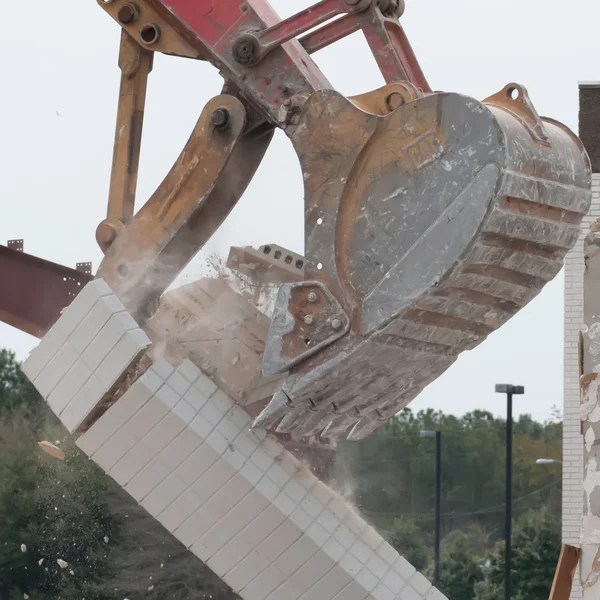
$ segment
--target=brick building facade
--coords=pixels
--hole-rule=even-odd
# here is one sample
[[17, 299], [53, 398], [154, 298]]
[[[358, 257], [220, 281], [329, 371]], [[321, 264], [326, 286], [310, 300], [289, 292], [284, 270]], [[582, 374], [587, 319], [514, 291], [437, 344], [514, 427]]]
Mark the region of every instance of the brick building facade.
[[[563, 509], [562, 530], [563, 542], [575, 546], [579, 545], [582, 510], [582, 490], [583, 444], [580, 431], [580, 413], [578, 351], [578, 338], [583, 322], [583, 240], [589, 229], [591, 223], [600, 218], [600, 83], [580, 83], [580, 119], [579, 123], [580, 135], [591, 157], [594, 175], [592, 207], [589, 214], [584, 220], [580, 238], [576, 246], [568, 255], [565, 261], [564, 366], [564, 420], [563, 443]], [[576, 580], [571, 596], [571, 600], [577, 600], [582, 597], [580, 586]]]

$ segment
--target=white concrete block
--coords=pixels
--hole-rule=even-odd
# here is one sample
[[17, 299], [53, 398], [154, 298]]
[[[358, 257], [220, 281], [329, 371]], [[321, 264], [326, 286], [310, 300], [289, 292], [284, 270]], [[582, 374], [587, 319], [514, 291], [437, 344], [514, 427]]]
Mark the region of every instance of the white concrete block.
[[258, 446], [255, 451], [250, 457], [250, 461], [259, 468], [261, 472], [266, 473], [273, 464], [274, 460], [270, 455], [266, 453], [262, 447]]
[[253, 464], [247, 461], [240, 470], [240, 473], [253, 485], [257, 485], [262, 477], [262, 472]]
[[413, 575], [416, 571], [415, 567], [410, 564], [403, 556], [397, 555], [397, 558], [393, 565], [394, 570], [404, 581], [408, 581]]
[[107, 472], [136, 444], [137, 440], [131, 433], [123, 429], [119, 429], [114, 435], [110, 437], [92, 457], [98, 466]]
[[89, 368], [80, 360], [76, 360], [75, 363], [53, 390], [47, 399], [48, 403], [55, 414], [59, 416], [62, 411], [77, 394], [92, 374]]
[[102, 297], [113, 295], [113, 292], [105, 281], [101, 279], [95, 279], [84, 286], [80, 292], [66, 309], [64, 309], [58, 322], [61, 331], [67, 336], [71, 334], [92, 309], [98, 300]]
[[230, 450], [229, 442], [222, 434], [215, 429], [207, 438], [207, 443], [220, 455], [224, 454], [225, 452]]
[[181, 433], [160, 452], [160, 459], [171, 471], [175, 471], [200, 445], [202, 442], [201, 438], [190, 428], [186, 426]]
[[270, 565], [262, 572], [243, 589], [242, 594], [244, 600], [263, 600], [274, 590], [286, 580], [285, 575], [275, 567]]
[[370, 592], [375, 589], [379, 582], [378, 578], [373, 575], [367, 568], [363, 567], [360, 571], [356, 576], [356, 581], [365, 589]]
[[283, 514], [287, 516], [291, 514], [296, 507], [296, 505], [284, 492], [280, 492], [273, 501], [274, 506], [276, 506]]
[[407, 584], [401, 591], [398, 597], [398, 600], [422, 600], [422, 596], [411, 586]]
[[358, 538], [344, 525], [340, 525], [336, 530], [332, 536], [345, 548], [350, 548], [355, 542]]
[[80, 356], [88, 346], [91, 343], [111, 317], [115, 313], [124, 311], [125, 309], [119, 299], [114, 295], [108, 295], [98, 299], [92, 308], [70, 335], [69, 341]]
[[337, 495], [334, 495], [330, 502], [328, 503], [327, 507], [329, 511], [337, 517], [340, 522], [343, 522], [343, 520], [347, 515], [349, 513], [350, 509], [347, 502]]
[[81, 355], [82, 359], [92, 371], [98, 368], [101, 363], [108, 354], [116, 345], [126, 332], [138, 327], [134, 319], [126, 312], [120, 312], [112, 315], [107, 322], [90, 342]]
[[267, 436], [262, 442], [260, 446], [266, 452], [274, 459], [278, 460], [287, 453], [286, 452], [282, 445], [277, 442], [274, 438]]
[[127, 332], [125, 334], [102, 362], [95, 372], [96, 375], [100, 381], [108, 390], [131, 365], [135, 360], [150, 344], [150, 340], [143, 330], [139, 329], [135, 329]]
[[301, 507], [297, 507], [289, 516], [289, 518], [298, 528], [304, 532], [308, 530], [311, 525], [313, 521], [308, 514]]
[[167, 407], [155, 397], [153, 397], [137, 411], [127, 423], [122, 427], [137, 440], [144, 438], [166, 415], [169, 412]]
[[289, 480], [290, 476], [287, 472], [283, 470], [279, 464], [275, 463], [269, 468], [265, 476], [270, 479], [277, 485], [279, 489], [283, 489], [283, 488]]
[[181, 495], [185, 492], [188, 485], [174, 473], [164, 480], [145, 497], [141, 504], [150, 514], [156, 517]]
[[[224, 486], [237, 472], [232, 467], [223, 460], [218, 460], [209, 468], [192, 484], [192, 488], [200, 498], [202, 505], [206, 502]], [[193, 539], [192, 543], [197, 540]]]
[[327, 506], [332, 499], [333, 499], [335, 495], [333, 491], [326, 484], [321, 481], [317, 480], [316, 484], [311, 488], [311, 493], [322, 506]]
[[173, 410], [173, 411], [186, 425], [190, 423], [194, 418], [196, 416], [196, 412], [185, 400], [181, 399], [176, 405]]
[[190, 424], [190, 428], [196, 433], [204, 440], [210, 435], [213, 430], [215, 426], [208, 422], [201, 414], [197, 414]]
[[[262, 477], [256, 485], [256, 489], [262, 493], [267, 500], [271, 501], [277, 496], [279, 492], [279, 488], [273, 481], [266, 477]], [[310, 519], [305, 511], [301, 509], [296, 509], [301, 511]]]
[[193, 407], [196, 413], [204, 406], [208, 399], [195, 387], [191, 386], [184, 396], [184, 398], [188, 404]]
[[159, 421], [157, 425], [150, 430], [143, 438], [144, 442], [153, 449], [154, 454], [158, 454], [186, 428], [184, 423], [176, 414], [169, 412]]
[[224, 460], [233, 467], [236, 471], [240, 471], [246, 461], [244, 456], [238, 452], [229, 448], [222, 456], [223, 460]]
[[78, 357], [77, 353], [67, 340], [60, 348], [44, 368], [35, 380], [34, 384], [40, 394], [47, 399], [56, 386], [74, 364]]
[[373, 554], [366, 564], [367, 568], [379, 579], [383, 579], [383, 578], [389, 569], [389, 565], [381, 558], [375, 554]]
[[317, 519], [317, 523], [323, 527], [330, 535], [340, 526], [340, 522], [326, 507], [320, 514]]
[[167, 477], [172, 473], [156, 456], [152, 461], [133, 478], [125, 488], [130, 495], [139, 502], [147, 495]]
[[349, 551], [364, 565], [366, 565], [373, 555], [373, 553], [359, 538], [351, 547]]
[[300, 504], [305, 511], [314, 519], [317, 519], [325, 507], [313, 496], [311, 491], [304, 497]]
[[293, 523], [288, 520], [284, 520], [278, 528], [257, 547], [258, 552], [266, 558], [270, 565], [303, 534]]
[[105, 412], [92, 426], [92, 427], [77, 439], [76, 444], [86, 455], [90, 456], [95, 452], [116, 432], [121, 423], [115, 419], [109, 412]]
[[153, 394], [152, 388], [147, 384], [152, 382], [144, 375], [134, 382], [132, 386], [109, 408], [107, 412], [112, 415], [115, 420], [121, 425], [125, 424], [137, 411], [149, 401]]
[[208, 444], [203, 443], [186, 459], [185, 459], [177, 469], [177, 474], [189, 485], [193, 484], [217, 462], [219, 456]]
[[444, 594], [436, 588], [432, 587], [429, 591], [426, 596], [426, 600], [448, 600]]
[[193, 384], [205, 397], [210, 398], [214, 394], [218, 387], [205, 375], [201, 374], [199, 378]]
[[159, 377], [164, 381], [166, 381], [174, 370], [174, 368], [165, 358], [160, 358], [151, 365], [150, 369]]
[[84, 421], [97, 406], [104, 396], [105, 390], [95, 376], [91, 376], [77, 394], [62, 412], [60, 416], [61, 421], [70, 432], [74, 433]]
[[234, 447], [248, 459], [256, 450], [258, 446], [254, 440], [245, 432], [241, 432], [235, 439], [233, 443]]
[[217, 427], [216, 430], [224, 436], [228, 440], [231, 444], [240, 433], [240, 429], [228, 418], [227, 414], [220, 422]]
[[382, 583], [379, 583], [372, 592], [372, 595], [375, 600], [394, 600], [396, 595], [390, 590]]
[[432, 586], [431, 582], [423, 575], [419, 572], [415, 572], [408, 581], [409, 585], [413, 587], [422, 597], [426, 595], [429, 590]]
[[293, 478], [291, 478], [284, 487], [283, 490], [294, 502], [295, 504], [299, 504], [303, 499], [307, 493], [305, 489]]
[[335, 596], [333, 600], [365, 600], [366, 598], [370, 598], [370, 596], [356, 581], [352, 580], [344, 589]]
[[[285, 451], [280, 454], [278, 462], [283, 469], [293, 478], [297, 480], [304, 488], [308, 490], [305, 485], [301, 482], [302, 473], [308, 470], [289, 452]], [[260, 430], [252, 430], [255, 432]]]
[[205, 420], [209, 422], [214, 429], [224, 416], [225, 412], [220, 410], [210, 400], [201, 409], [198, 414], [202, 416]]
[[312, 539], [319, 547], [323, 546], [329, 538], [330, 536], [326, 530], [317, 523], [315, 521], [309, 528], [306, 532], [306, 535]]
[[31, 382], [34, 382], [36, 378], [55, 355], [62, 346], [66, 340], [66, 334], [59, 328], [58, 324], [54, 324], [35, 348], [30, 353], [28, 357], [21, 366], [21, 369]]
[[307, 591], [301, 598], [301, 600], [329, 600], [333, 598], [345, 588], [353, 580], [340, 566], [336, 565], [328, 572]]
[[234, 406], [228, 413], [228, 418], [238, 427], [240, 431], [249, 428], [252, 419], [251, 418], [246, 411], [238, 406]]
[[[392, 565], [396, 562], [399, 557], [398, 552], [385, 540], [376, 550], [377, 555], [381, 557], [387, 564]], [[399, 571], [398, 571], [401, 576], [403, 574]]]
[[345, 553], [345, 548], [337, 541], [331, 536], [322, 547], [323, 551], [333, 560], [338, 563], [339, 561]]
[[150, 391], [154, 394], [158, 391], [163, 384], [163, 381], [153, 370], [149, 369], [139, 378]]
[[[334, 562], [321, 552], [317, 552], [307, 561], [298, 568], [294, 573], [290, 573], [287, 580], [269, 596], [269, 600], [297, 600], [314, 585], [328, 572], [334, 567]], [[299, 556], [299, 562], [303, 557]]]
[[401, 578], [399, 574], [393, 569], [389, 569], [384, 576], [382, 580], [385, 585], [396, 595], [397, 595], [406, 584], [405, 580]]
[[177, 371], [183, 375], [190, 383], [194, 383], [202, 374], [200, 370], [193, 362], [188, 359], [184, 359], [181, 364], [177, 366]]
[[285, 519], [284, 515], [273, 506], [270, 503], [265, 510], [257, 517], [253, 520], [222, 549], [211, 558], [208, 563], [211, 569], [218, 575], [222, 577], [231, 570], [245, 557], [252, 551], [256, 549], [271, 533], [273, 533]]
[[219, 389], [210, 397], [211, 404], [224, 414], [233, 408], [234, 404], [233, 400], [224, 392]]
[[361, 534], [361, 540], [368, 546], [373, 550], [377, 550], [384, 540], [380, 534], [371, 526], [367, 526], [367, 527]]
[[353, 510], [351, 508], [350, 510], [342, 522], [359, 538], [368, 525], [360, 515]]
[[116, 482], [123, 487], [152, 460], [155, 454], [153, 447], [141, 441], [137, 443], [110, 469], [109, 474]]
[[338, 564], [350, 575], [355, 578], [358, 574], [363, 568], [362, 563], [351, 554], [347, 553], [341, 559]]
[[161, 513], [158, 515], [157, 519], [168, 531], [173, 532], [199, 508], [200, 504], [199, 497], [192, 490], [188, 488]]
[[179, 396], [183, 396], [191, 387], [191, 383], [176, 369], [170, 376], [167, 381], [168, 384]]

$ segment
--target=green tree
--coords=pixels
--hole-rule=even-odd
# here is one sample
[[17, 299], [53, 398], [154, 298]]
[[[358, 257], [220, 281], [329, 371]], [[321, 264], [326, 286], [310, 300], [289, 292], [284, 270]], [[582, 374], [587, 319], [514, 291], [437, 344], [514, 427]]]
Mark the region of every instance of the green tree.
[[425, 569], [429, 561], [429, 557], [426, 543], [422, 532], [415, 523], [405, 518], [399, 518], [394, 520], [390, 529], [386, 532], [386, 536], [390, 544], [416, 568], [421, 571]]
[[[560, 524], [546, 507], [537, 511], [533, 511], [521, 517], [515, 525], [512, 547], [513, 556], [511, 567], [512, 588], [514, 600], [547, 600], [553, 580], [554, 572], [561, 548]], [[504, 596], [504, 573], [505, 559], [504, 544], [499, 542], [489, 558], [484, 571], [485, 579], [475, 585], [475, 600], [501, 600]]]

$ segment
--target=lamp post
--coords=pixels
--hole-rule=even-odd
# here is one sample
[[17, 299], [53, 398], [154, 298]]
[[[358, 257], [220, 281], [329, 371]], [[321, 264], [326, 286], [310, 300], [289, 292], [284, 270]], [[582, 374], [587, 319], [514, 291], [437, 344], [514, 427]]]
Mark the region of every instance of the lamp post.
[[420, 438], [435, 438], [436, 442], [435, 473], [435, 529], [434, 552], [434, 582], [437, 587], [439, 585], [440, 569], [440, 555], [441, 533], [441, 431], [433, 431], [425, 430], [420, 432]]
[[495, 389], [497, 393], [506, 393], [507, 403], [506, 436], [506, 487], [505, 530], [505, 600], [511, 600], [511, 549], [512, 527], [512, 444], [513, 430], [512, 405], [513, 395], [520, 395], [524, 394], [524, 387], [507, 384], [496, 384]]

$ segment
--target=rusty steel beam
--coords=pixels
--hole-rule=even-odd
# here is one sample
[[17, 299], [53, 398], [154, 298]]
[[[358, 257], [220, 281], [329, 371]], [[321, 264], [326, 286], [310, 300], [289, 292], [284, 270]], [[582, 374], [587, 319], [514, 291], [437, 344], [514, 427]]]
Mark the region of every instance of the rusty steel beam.
[[31, 335], [41, 338], [58, 318], [62, 309], [69, 305], [84, 285], [93, 278], [91, 275], [0, 245], [0, 279], [2, 286], [0, 293], [0, 320]]

